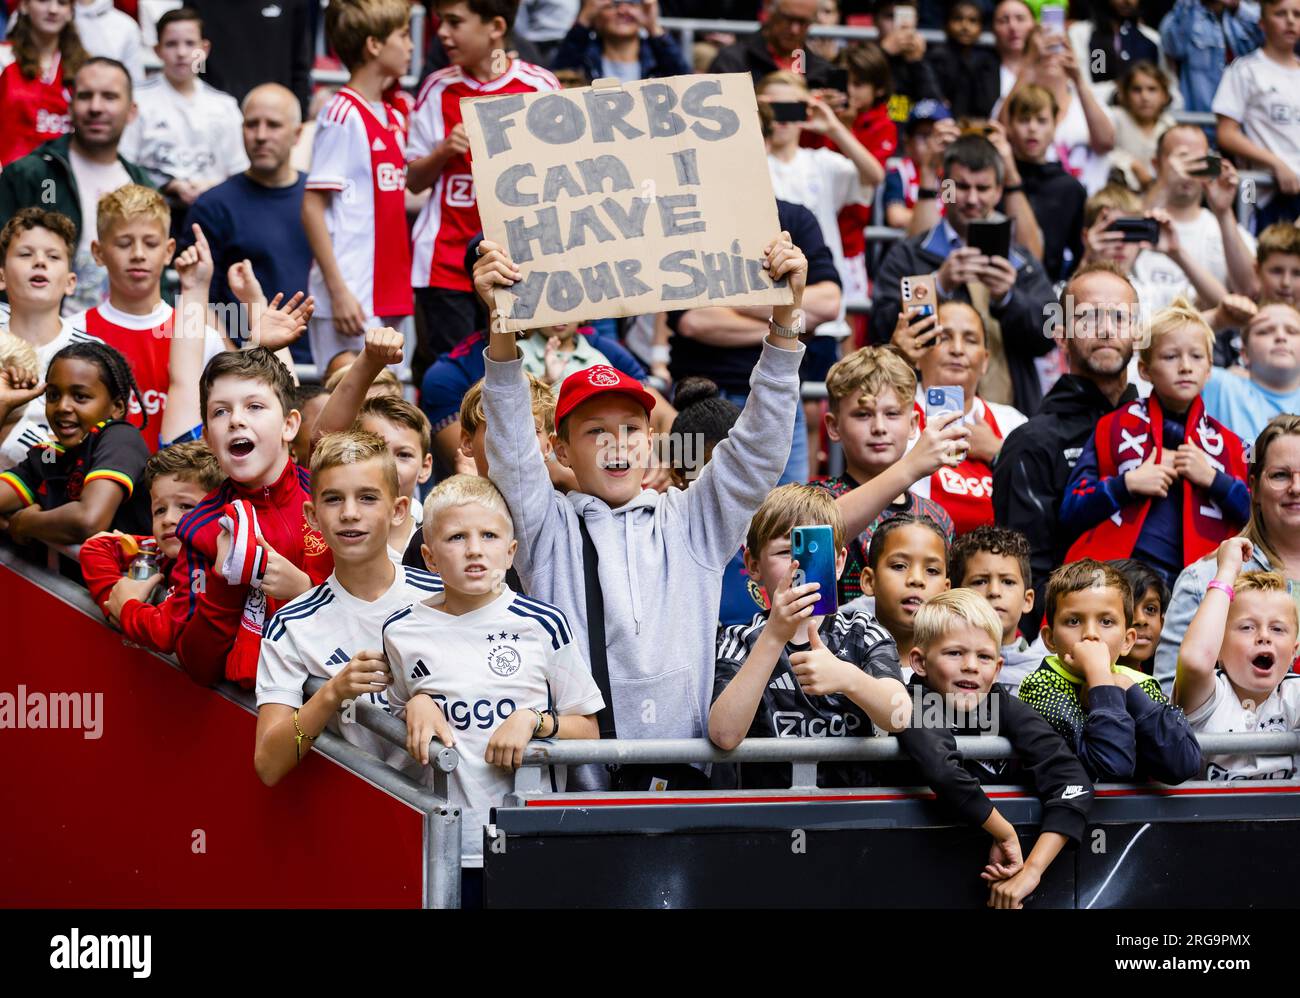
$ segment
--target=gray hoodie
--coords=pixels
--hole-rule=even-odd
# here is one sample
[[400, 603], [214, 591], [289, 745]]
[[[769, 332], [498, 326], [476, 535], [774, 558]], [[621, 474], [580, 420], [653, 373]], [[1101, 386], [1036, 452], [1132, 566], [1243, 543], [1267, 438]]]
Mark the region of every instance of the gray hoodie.
[[528, 388], [519, 361], [497, 362], [487, 358], [483, 400], [490, 476], [509, 504], [519, 545], [514, 564], [529, 595], [559, 607], [569, 618], [584, 659], [589, 659], [581, 534], [577, 517], [582, 517], [597, 549], [599, 579], [604, 602], [611, 693], [618, 738], [704, 738], [711, 697], [723, 569], [740, 546], [753, 513], [779, 479], [790, 451], [795, 410], [799, 402], [799, 366], [805, 350], [785, 350], [765, 344], [751, 378], [751, 393], [739, 419], [689, 490], [646, 491], [616, 510], [594, 496], [576, 492], [563, 495], [553, 489], [537, 441]]

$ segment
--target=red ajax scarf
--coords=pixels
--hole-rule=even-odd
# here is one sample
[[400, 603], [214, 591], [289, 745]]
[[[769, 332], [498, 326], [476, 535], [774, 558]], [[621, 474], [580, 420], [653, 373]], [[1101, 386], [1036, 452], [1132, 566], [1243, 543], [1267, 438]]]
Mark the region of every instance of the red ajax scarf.
[[[1142, 464], [1153, 452], [1158, 462], [1162, 456], [1163, 415], [1158, 399], [1153, 395], [1116, 410], [1102, 418], [1096, 428], [1095, 442], [1101, 479], [1127, 473]], [[1184, 478], [1180, 481], [1183, 491], [1182, 544], [1185, 564], [1189, 564], [1214, 551], [1223, 540], [1237, 533], [1242, 525], [1228, 522], [1220, 506], [1202, 489]], [[1079, 538], [1068, 551], [1066, 562], [1088, 557], [1103, 560], [1130, 557], [1151, 504], [1151, 497], [1138, 497]], [[1212, 467], [1245, 481], [1247, 472], [1242, 443], [1234, 433], [1205, 413], [1200, 395], [1192, 403], [1187, 416], [1187, 441], [1203, 451]]]

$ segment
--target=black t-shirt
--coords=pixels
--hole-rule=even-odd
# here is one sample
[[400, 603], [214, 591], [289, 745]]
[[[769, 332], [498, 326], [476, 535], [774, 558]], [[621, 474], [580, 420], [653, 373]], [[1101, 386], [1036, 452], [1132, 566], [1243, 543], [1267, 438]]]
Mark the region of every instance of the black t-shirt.
[[[670, 372], [676, 383], [689, 376], [702, 376], [713, 380], [723, 391], [744, 394], [748, 393], [750, 376], [758, 362], [762, 345], [747, 347], [720, 347], [706, 344], [679, 334], [677, 330], [683, 311], [669, 312], [667, 322], [672, 331]], [[832, 280], [837, 286], [842, 285], [831, 253], [826, 244], [815, 216], [805, 207], [777, 199], [779, 229], [790, 233], [793, 243], [803, 251], [809, 262], [807, 285]]]
[[42, 443], [31, 448], [26, 458], [11, 470], [0, 474], [0, 481], [10, 486], [26, 501], [48, 510], [79, 500], [86, 483], [97, 480], [110, 480], [125, 490], [125, 498], [119, 506], [109, 528], [134, 535], [152, 534], [149, 496], [147, 490], [139, 487], [150, 454], [138, 428], [120, 420], [109, 420], [95, 426], [77, 446], [67, 449], [53, 442]]
[[[810, 647], [791, 643], [786, 646], [772, 672], [746, 737], [869, 737], [876, 731], [868, 715], [846, 695], [811, 696], [802, 691], [788, 656]], [[831, 654], [855, 665], [874, 677], [902, 679], [895, 642], [868, 612], [842, 611], [825, 617], [817, 632]], [[749, 624], [735, 625], [719, 630], [713, 697], [715, 701], [739, 672], [765, 626], [768, 614], [759, 612]], [[822, 763], [818, 770], [818, 787], [856, 787], [878, 783], [864, 762]], [[740, 765], [740, 785], [746, 789], [790, 787], [790, 765], [785, 763]]]

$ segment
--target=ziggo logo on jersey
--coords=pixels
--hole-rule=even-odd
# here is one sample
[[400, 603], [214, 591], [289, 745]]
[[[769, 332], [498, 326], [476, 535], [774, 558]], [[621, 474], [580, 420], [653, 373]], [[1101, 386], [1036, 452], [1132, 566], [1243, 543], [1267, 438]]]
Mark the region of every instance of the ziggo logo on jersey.
[[992, 481], [991, 476], [978, 477], [967, 477], [950, 468], [944, 467], [939, 470], [939, 479], [942, 490], [952, 495], [970, 496], [976, 498], [992, 497]]
[[406, 169], [389, 163], [379, 163], [376, 169], [376, 184], [379, 190], [387, 192], [404, 190], [406, 180]]
[[[165, 407], [167, 399], [167, 393], [154, 390], [146, 390], [141, 393], [143, 397], [145, 411], [151, 416], [156, 415]], [[141, 410], [140, 402], [133, 394], [129, 402], [128, 411], [132, 414], [139, 414]]]
[[474, 720], [478, 729], [487, 730], [499, 721], [503, 721], [516, 711], [516, 705], [511, 699], [505, 699], [494, 702], [487, 699], [480, 699], [471, 704], [462, 700], [456, 700], [449, 703], [444, 695], [435, 694], [431, 697], [437, 702], [452, 725], [459, 730], [467, 730]]

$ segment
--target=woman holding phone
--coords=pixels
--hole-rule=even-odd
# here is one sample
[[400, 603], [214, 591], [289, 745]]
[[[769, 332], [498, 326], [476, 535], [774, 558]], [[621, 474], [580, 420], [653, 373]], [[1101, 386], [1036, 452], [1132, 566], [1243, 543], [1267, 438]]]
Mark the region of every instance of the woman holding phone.
[[982, 319], [972, 306], [956, 300], [941, 304], [937, 317], [920, 318], [910, 325], [908, 311], [901, 312], [892, 343], [920, 373], [917, 388], [918, 429], [922, 431], [933, 411], [929, 401], [929, 388], [959, 389], [966, 423], [970, 426], [969, 450], [962, 461], [954, 467], [945, 467], [911, 485], [913, 493], [938, 503], [951, 517], [956, 535], [994, 522], [991, 467], [1007, 434], [1026, 421], [1026, 416], [1014, 407], [987, 401], [978, 395], [978, 384], [988, 368], [990, 359]]

